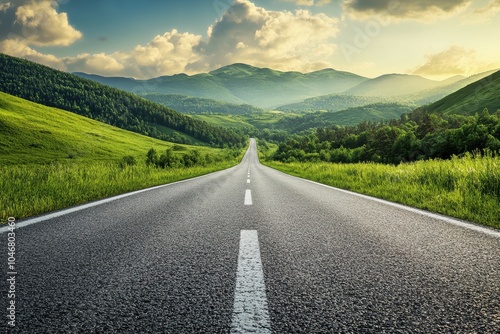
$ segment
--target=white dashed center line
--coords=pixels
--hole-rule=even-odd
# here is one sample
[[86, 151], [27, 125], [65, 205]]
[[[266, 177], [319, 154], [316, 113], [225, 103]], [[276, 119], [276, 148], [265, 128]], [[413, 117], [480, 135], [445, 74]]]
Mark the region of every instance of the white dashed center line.
[[252, 205], [253, 203], [252, 204], [252, 199], [251, 190], [249, 189], [247, 189], [245, 193], [245, 197], [244, 204], [247, 205]]
[[264, 277], [261, 260], [258, 238], [258, 234], [256, 230], [242, 230], [240, 236], [240, 243], [236, 284], [231, 333], [260, 333], [264, 334], [271, 333], [271, 329], [265, 287]]

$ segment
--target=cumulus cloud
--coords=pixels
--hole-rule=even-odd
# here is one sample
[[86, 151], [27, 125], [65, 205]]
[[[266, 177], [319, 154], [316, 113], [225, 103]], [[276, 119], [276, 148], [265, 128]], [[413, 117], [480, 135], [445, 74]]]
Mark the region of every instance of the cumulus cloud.
[[124, 65], [118, 62], [114, 57], [107, 55], [103, 53], [95, 54], [89, 54], [85, 53], [79, 55], [75, 57], [66, 57], [62, 59], [64, 63], [67, 71], [74, 72], [98, 73], [102, 75], [106, 75], [111, 76], [116, 75], [120, 75], [124, 69]]
[[73, 43], [82, 37], [81, 33], [69, 24], [67, 14], [65, 13], [58, 13], [56, 9], [58, 5], [56, 1], [15, 0], [2, 5], [0, 8], [0, 39], [16, 39], [22, 42], [26, 45], [43, 46], [67, 46]]
[[0, 5], [0, 52], [11, 55], [28, 59], [29, 60], [47, 65], [57, 69], [63, 70], [67, 69], [64, 60], [51, 55], [41, 53], [32, 48], [34, 46], [67, 46], [73, 43], [82, 37], [81, 33], [70, 25], [66, 13], [58, 13], [56, 9], [58, 5], [56, 1], [14, 0]]
[[323, 14], [315, 15], [306, 10], [298, 10], [294, 12], [267, 11], [246, 0], [237, 0], [215, 23], [208, 28], [206, 37], [189, 33], [182, 33], [175, 30], [156, 36], [149, 44], [136, 46], [134, 50], [126, 52], [119, 52], [109, 55], [123, 66], [122, 74], [139, 78], [146, 78], [183, 72], [190, 74], [207, 71], [226, 65], [238, 62], [244, 62], [255, 66], [270, 67], [283, 70], [311, 71], [332, 66], [321, 60], [335, 53], [336, 46], [330, 41], [338, 32], [337, 26], [338, 21]]
[[112, 55], [123, 64], [127, 67], [128, 74], [137, 77], [147, 77], [177, 73], [184, 72], [187, 66], [199, 60], [202, 56], [193, 49], [200, 43], [202, 36], [189, 33], [180, 33], [175, 29], [162, 35], [158, 35], [150, 42], [144, 46], [140, 45], [136, 46], [134, 50], [127, 52], [119, 52]]
[[200, 43], [196, 50], [204, 56], [200, 61], [191, 65], [192, 69], [212, 68], [236, 62], [245, 62], [257, 66], [271, 67], [283, 70], [298, 70], [303, 71], [319, 69], [329, 65], [321, 60], [335, 53], [336, 46], [332, 42], [338, 31], [338, 21], [323, 14], [314, 15], [308, 10], [298, 10], [294, 12], [284, 11], [269, 11], [246, 0], [237, 0], [219, 20], [208, 29], [208, 39]]
[[[81, 33], [69, 25], [66, 13], [57, 13], [57, 3], [52, 1], [17, 0], [15, 4], [9, 3], [0, 7], [0, 14], [12, 16], [7, 26], [11, 32], [9, 36], [0, 36], [0, 52], [25, 58], [67, 71], [80, 71], [105, 75], [116, 75], [146, 78], [183, 72], [190, 74], [207, 71], [226, 65], [238, 62], [244, 62], [255, 66], [270, 67], [281, 70], [312, 71], [332, 66], [323, 60], [333, 55], [337, 49], [332, 39], [338, 34], [338, 20], [323, 14], [312, 14], [309, 10], [285, 11], [271, 11], [257, 6], [248, 0], [236, 0], [213, 25], [209, 27], [205, 39], [200, 35], [180, 32], [174, 29], [156, 37], [145, 45], [137, 45], [134, 49], [107, 54], [82, 54], [72, 57], [59, 58], [37, 52], [33, 47], [51, 45], [69, 45], [81, 37]], [[315, 3], [324, 3], [329, 0], [321, 0]], [[6, 27], [2, 19], [0, 27]]]
[[14, 56], [27, 59], [31, 61], [39, 63], [61, 70], [67, 70], [63, 60], [56, 57], [52, 55], [43, 54], [33, 49], [28, 46], [22, 41], [13, 38], [0, 41], [0, 52]]
[[450, 16], [466, 8], [471, 4], [471, 0], [444, 0], [442, 1], [428, 0], [402, 1], [398, 0], [380, 0], [376, 1], [368, 0], [344, 0], [343, 5], [345, 11], [351, 18], [358, 19], [365, 19], [374, 16], [378, 16], [391, 19], [400, 20], [404, 20], [408, 19], [412, 20], [427, 21], [442, 17]]
[[454, 45], [441, 52], [433, 54], [427, 55], [425, 63], [414, 70], [412, 74], [435, 77], [440, 77], [458, 75], [470, 75], [490, 70], [498, 66], [498, 64], [493, 64], [479, 58], [477, 51]]

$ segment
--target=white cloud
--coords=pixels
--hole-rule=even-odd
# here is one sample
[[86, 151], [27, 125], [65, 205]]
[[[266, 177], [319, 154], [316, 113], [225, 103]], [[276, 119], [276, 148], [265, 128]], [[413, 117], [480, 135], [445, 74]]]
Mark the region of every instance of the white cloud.
[[313, 69], [323, 68], [331, 65], [324, 62], [325, 57], [331, 56], [337, 48], [332, 41], [338, 31], [338, 21], [323, 14], [314, 15], [308, 10], [298, 10], [294, 12], [284, 11], [269, 11], [246, 0], [238, 0], [226, 12], [221, 19], [209, 28], [209, 38], [201, 43], [197, 49], [203, 56], [201, 60], [190, 67], [194, 69], [212, 68], [236, 62], [244, 62], [255, 66], [272, 67], [276, 69], [305, 71]]
[[20, 6], [16, 9], [16, 23], [21, 25], [21, 35], [30, 44], [38, 46], [49, 46], [56, 45], [67, 46], [71, 44], [82, 37], [82, 34], [71, 26], [68, 21], [67, 13], [59, 13], [56, 11], [57, 3], [53, 1], [42, 1], [38, 2], [34, 1]]
[[7, 39], [0, 42], [0, 52], [14, 56], [27, 59], [31, 61], [39, 63], [61, 70], [66, 70], [66, 67], [62, 59], [60, 59], [52, 55], [43, 54], [33, 49], [26, 45], [23, 41], [15, 39]]
[[51, 55], [43, 54], [32, 48], [32, 46], [67, 46], [73, 43], [82, 37], [82, 34], [70, 25], [66, 13], [58, 13], [56, 9], [58, 5], [55, 1], [14, 0], [0, 5], [0, 52], [14, 56], [25, 58], [29, 60], [47, 65], [57, 69], [63, 70], [67, 69], [64, 60]]
[[136, 46], [133, 51], [125, 52], [118, 52], [111, 55], [124, 65], [126, 74], [132, 76], [139, 78], [143, 78], [185, 72], [187, 66], [200, 60], [201, 56], [194, 49], [200, 42], [203, 36], [186, 33], [180, 33], [175, 29], [162, 35], [158, 35], [150, 42], [144, 46], [140, 45]]
[[430, 21], [437, 18], [450, 16], [455, 14], [466, 8], [471, 4], [471, 0], [444, 0], [440, 1], [430, 0], [416, 0], [412, 1], [388, 0], [380, 0], [376, 1], [368, 0], [344, 0], [343, 5], [345, 11], [351, 18], [358, 19], [366, 19], [375, 16], [397, 20], [407, 20]]
[[57, 12], [58, 5], [56, 1], [44, 0], [45, 1], [25, 0], [14, 0], [0, 6], [0, 40], [13, 39], [20, 41], [26, 45], [41, 46], [66, 46], [70, 45], [82, 37], [81, 33], [69, 24], [67, 14]]
[[16, 6], [6, 5], [3, 11], [16, 17], [11, 26], [21, 25], [24, 30], [23, 37], [0, 36], [0, 52], [34, 60], [53, 67], [70, 71], [80, 71], [105, 75], [117, 75], [147, 78], [184, 72], [190, 74], [212, 70], [218, 67], [238, 62], [244, 62], [255, 66], [270, 67], [280, 70], [311, 71], [333, 66], [323, 60], [329, 58], [336, 52], [336, 46], [333, 41], [338, 32], [338, 20], [323, 14], [312, 14], [309, 10], [285, 11], [271, 11], [257, 6], [248, 0], [236, 0], [216, 22], [208, 29], [206, 38], [190, 33], [181, 33], [174, 29], [156, 37], [147, 44], [136, 46], [133, 50], [116, 52], [109, 54], [82, 54], [72, 57], [57, 58], [51, 55], [45, 55], [36, 51], [31, 47], [51, 45], [68, 45], [81, 37], [81, 33], [70, 26], [65, 13], [56, 13], [57, 3], [51, 1], [39, 2], [25, 0]]
[[115, 75], [120, 75], [125, 67], [114, 58], [103, 53], [95, 54], [91, 55], [86, 53], [85, 54], [81, 54], [75, 57], [67, 57], [63, 59], [63, 60], [68, 71], [73, 72], [98, 73], [102, 75], [114, 76]]
[[443, 51], [433, 54], [426, 55], [426, 62], [414, 70], [413, 69], [413, 74], [433, 77], [444, 77], [456, 75], [470, 75], [475, 74], [496, 68], [500, 66], [498, 63], [494, 64], [486, 61], [480, 58], [476, 50], [471, 49], [467, 49], [463, 47], [454, 45]]

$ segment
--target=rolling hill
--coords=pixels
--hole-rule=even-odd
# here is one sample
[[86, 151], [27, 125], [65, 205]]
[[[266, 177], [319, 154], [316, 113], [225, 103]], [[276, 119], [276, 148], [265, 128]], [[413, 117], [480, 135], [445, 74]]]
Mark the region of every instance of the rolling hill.
[[246, 104], [236, 104], [214, 100], [212, 99], [194, 97], [175, 94], [147, 93], [143, 93], [139, 94], [146, 99], [166, 106], [180, 112], [188, 114], [223, 114], [234, 115], [263, 112], [265, 110]]
[[444, 86], [441, 86], [427, 90], [421, 91], [414, 94], [410, 94], [399, 98], [400, 101], [412, 101], [416, 105], [421, 106], [433, 103], [451, 94], [468, 85], [492, 74], [498, 70], [493, 70], [466, 77], [459, 76], [451, 78], [453, 79], [459, 79], [458, 81], [450, 80], [451, 83]]
[[281, 72], [266, 68], [259, 68], [244, 64], [232, 64], [207, 73], [193, 75], [179, 74], [171, 76], [164, 76], [147, 80], [137, 80], [129, 78], [111, 78], [81, 73], [74, 73], [78, 76], [96, 81], [113, 87], [136, 93], [150, 93], [173, 94], [212, 99], [235, 104], [249, 104], [261, 108], [269, 108], [293, 102], [298, 102], [310, 97], [343, 92], [368, 79], [352, 73], [328, 69], [304, 74], [297, 72]]
[[275, 109], [282, 111], [299, 113], [320, 111], [331, 112], [335, 112], [344, 110], [355, 107], [360, 107], [366, 105], [383, 102], [386, 102], [390, 99], [378, 97], [362, 96], [357, 96], [342, 94], [331, 94], [307, 99], [301, 102], [281, 106]]
[[394, 97], [413, 94], [423, 91], [452, 84], [454, 80], [460, 81], [462, 77], [456, 77], [443, 81], [435, 81], [424, 78], [420, 76], [401, 74], [387, 74], [361, 83], [345, 92], [347, 94], [359, 96], [382, 97]]
[[[498, 70], [493, 70], [471, 76], [466, 78], [461, 76], [455, 76], [440, 82], [428, 80], [420, 77], [403, 75], [389, 75], [366, 81], [345, 93], [339, 94], [333, 94], [315, 97], [296, 103], [284, 105], [277, 108], [279, 110], [289, 112], [338, 111], [367, 105], [377, 103], [397, 103], [415, 107], [421, 106], [435, 102], [451, 94], [468, 85], [492, 74]], [[356, 96], [348, 93], [362, 94]]]
[[286, 114], [278, 120], [272, 125], [273, 128], [286, 131], [290, 133], [295, 133], [311, 129], [337, 125], [346, 126], [351, 126], [359, 124], [363, 122], [372, 122], [377, 123], [383, 121], [388, 121], [394, 119], [399, 119], [402, 114], [411, 112], [413, 108], [409, 106], [396, 103], [377, 103], [368, 105], [355, 107], [336, 112], [316, 112], [299, 115], [290, 115]]
[[209, 74], [201, 74], [190, 76], [183, 74], [178, 74], [171, 76], [164, 76], [147, 80], [137, 80], [132, 78], [114, 77], [107, 77], [91, 74], [76, 72], [75, 75], [87, 79], [115, 88], [140, 95], [157, 93], [164, 94], [172, 94], [211, 99], [236, 104], [245, 104], [246, 102], [236, 96], [228, 89], [220, 84], [217, 79]]
[[497, 71], [492, 74], [478, 81], [472, 83], [463, 88], [428, 106], [426, 109], [429, 112], [445, 114], [450, 114], [473, 115], [477, 113], [480, 113], [486, 108], [493, 113], [500, 109], [500, 71]]
[[[0, 92], [0, 165], [39, 164], [57, 162], [115, 161], [125, 156], [133, 156], [140, 160], [144, 160], [146, 152], [153, 147], [160, 151], [163, 151], [174, 146], [174, 144], [149, 137], [115, 127], [66, 111], [52, 107], [48, 107]], [[214, 151], [216, 149], [195, 147], [199, 150]], [[190, 145], [184, 147], [190, 150]]]
[[[183, 143], [203, 143], [218, 147], [227, 146], [242, 146], [245, 142], [245, 137], [231, 130], [214, 126], [142, 98], [136, 95], [113, 88], [41, 65], [21, 59], [0, 54], [0, 91], [46, 105], [61, 108], [105, 123], [160, 139]], [[190, 140], [192, 136], [196, 141]]]

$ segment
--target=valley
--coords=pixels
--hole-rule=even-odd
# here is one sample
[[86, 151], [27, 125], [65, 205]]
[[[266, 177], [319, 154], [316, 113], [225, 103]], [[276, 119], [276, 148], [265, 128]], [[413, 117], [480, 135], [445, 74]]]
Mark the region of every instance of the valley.
[[[79, 73], [75, 76], [50, 69], [36, 64], [2, 55], [0, 59], [7, 70], [2, 72], [1, 90], [35, 102], [68, 110], [50, 108], [1, 93], [2, 161], [5, 187], [9, 187], [6, 179], [18, 178], [10, 171], [25, 166], [39, 170], [33, 174], [26, 172], [22, 178], [30, 179], [48, 165], [56, 175], [69, 166], [76, 166], [74, 173], [79, 175], [90, 166], [99, 166], [95, 172], [95, 184], [107, 183], [96, 176], [102, 171], [103, 178], [116, 179], [108, 173], [143, 173], [124, 187], [109, 186], [110, 191], [88, 196], [76, 196], [75, 204], [127, 190], [137, 189], [221, 169], [236, 163], [246, 137], [258, 138], [261, 146], [275, 148], [263, 157], [263, 162], [277, 168], [295, 173], [311, 169], [300, 164], [358, 164], [370, 163], [396, 165], [438, 159], [458, 159], [453, 166], [460, 165], [463, 154], [473, 154], [475, 162], [487, 157], [488, 164], [496, 163], [500, 149], [499, 72], [490, 71], [467, 78], [457, 76], [443, 81], [434, 81], [415, 76], [391, 74], [372, 79], [330, 69], [305, 74], [258, 68], [243, 64], [234, 64], [206, 74], [191, 76], [179, 75], [142, 81], [124, 78], [107, 78]], [[485, 191], [477, 194], [470, 210], [481, 210], [478, 205], [498, 202], [498, 197], [488, 184], [497, 184], [498, 175], [486, 171]], [[423, 206], [428, 209], [480, 222], [482, 217]], [[31, 212], [42, 212], [72, 204], [71, 200], [62, 204], [49, 205]], [[425, 99], [431, 101], [454, 89], [453, 93], [430, 104], [420, 105]], [[411, 196], [391, 199], [418, 206], [418, 202], [408, 200]], [[358, 188], [346, 184], [342, 186], [367, 193], [374, 187]], [[450, 182], [455, 197], [460, 178]], [[11, 198], [12, 207], [30, 199]], [[277, 106], [278, 101], [292, 101], [300, 97], [303, 101]], [[393, 193], [420, 193], [416, 189], [397, 191]], [[488, 218], [483, 222], [494, 227], [499, 223]], [[191, 96], [181, 95], [183, 87], [189, 87]], [[207, 89], [207, 81], [220, 93]], [[152, 149], [153, 153], [146, 162], [146, 153]], [[20, 210], [18, 216], [31, 214]], [[456, 167], [443, 166], [444, 171]], [[223, 97], [222, 91], [232, 95]], [[296, 93], [301, 86], [302, 95]]]

